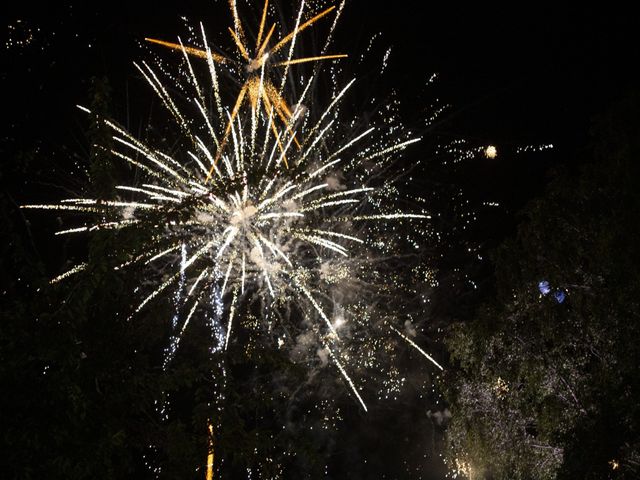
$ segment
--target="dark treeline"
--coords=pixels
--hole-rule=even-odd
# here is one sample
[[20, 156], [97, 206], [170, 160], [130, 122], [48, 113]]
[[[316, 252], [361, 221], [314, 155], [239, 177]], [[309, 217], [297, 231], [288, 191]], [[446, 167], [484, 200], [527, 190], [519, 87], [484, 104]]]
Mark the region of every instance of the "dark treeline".
[[640, 352], [640, 284], [637, 267], [640, 260], [640, 169], [638, 161], [640, 157], [640, 98], [636, 92], [613, 106], [593, 122], [591, 148], [585, 150], [583, 163], [574, 170], [559, 168], [544, 194], [522, 210], [516, 235], [506, 240], [492, 255], [495, 272], [496, 293], [485, 299], [470, 321], [452, 325], [447, 342], [454, 362], [444, 385], [451, 403], [452, 420], [448, 430], [449, 461], [472, 478], [520, 479], [637, 478], [640, 474], [640, 409], [637, 402], [640, 386], [637, 364]]

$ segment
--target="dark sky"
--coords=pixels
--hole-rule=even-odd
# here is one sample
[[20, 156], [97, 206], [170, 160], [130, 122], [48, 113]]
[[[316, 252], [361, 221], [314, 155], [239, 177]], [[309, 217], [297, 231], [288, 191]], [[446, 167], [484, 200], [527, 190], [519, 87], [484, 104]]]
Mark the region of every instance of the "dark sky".
[[[638, 85], [638, 40], [640, 20], [628, 10], [559, 7], [543, 8], [536, 3], [531, 8], [478, 5], [469, 9], [456, 2], [372, 1], [349, 0], [336, 37], [336, 44], [343, 52], [360, 51], [374, 32], [382, 32], [382, 41], [392, 47], [389, 70], [382, 87], [397, 87], [410, 115], [421, 116], [430, 98], [423, 85], [431, 73], [438, 72], [437, 97], [452, 106], [436, 130], [443, 139], [466, 138], [474, 145], [496, 144], [501, 155], [494, 161], [485, 161], [464, 168], [456, 179], [474, 201], [497, 200], [503, 204], [501, 228], [485, 235], [496, 241], [516, 223], [514, 214], [527, 200], [540, 193], [555, 167], [577, 168], [586, 154], [591, 120], [611, 103]], [[44, 153], [32, 168], [40, 172], [64, 167], [61, 152], [78, 152], [82, 147], [83, 122], [74, 105], [87, 103], [90, 76], [108, 75], [122, 116], [127, 116], [126, 107], [134, 105], [137, 77], [131, 62], [144, 54], [137, 44], [146, 36], [158, 36], [171, 40], [184, 33], [182, 15], [194, 22], [202, 20], [210, 31], [228, 26], [229, 18], [224, 1], [183, 1], [161, 6], [156, 2], [146, 0], [125, 2], [50, 2], [44, 7], [27, 2], [13, 4], [2, 20], [0, 76], [3, 127], [0, 133], [0, 152], [5, 156], [38, 144]], [[7, 183], [7, 177], [2, 177], [2, 187], [18, 199], [39, 194], [33, 184]], [[554, 144], [554, 150], [532, 155], [515, 155], [517, 146]], [[417, 452], [425, 440], [418, 432], [409, 432], [404, 440], [414, 443], [406, 451]], [[358, 425], [359, 419], [349, 421], [355, 429], [389, 428], [389, 423]], [[366, 433], [367, 442], [376, 436]], [[419, 3], [424, 11], [415, 11]]]
[[[382, 32], [382, 42], [392, 47], [389, 69], [381, 88], [396, 87], [417, 116], [422, 115], [433, 95], [425, 92], [424, 83], [432, 72], [440, 75], [435, 89], [439, 100], [452, 105], [438, 131], [445, 138], [465, 138], [476, 145], [495, 143], [502, 154], [496, 162], [480, 164], [469, 169], [468, 194], [505, 203], [505, 208], [519, 208], [526, 199], [540, 191], [549, 167], [559, 163], [574, 165], [580, 162], [581, 149], [586, 144], [592, 116], [637, 83], [638, 17], [623, 10], [587, 8], [576, 10], [567, 7], [505, 8], [483, 4], [466, 9], [454, 2], [435, 2], [416, 12], [416, 2], [376, 2], [353, 0], [348, 3], [334, 44], [348, 53], [362, 50], [373, 33]], [[210, 31], [228, 26], [227, 2], [185, 1], [162, 5], [146, 0], [133, 2], [65, 2], [35, 7], [31, 3], [13, 4], [3, 23], [2, 102], [4, 113], [3, 143], [6, 149], [29, 138], [40, 137], [45, 144], [65, 141], [82, 132], [74, 105], [88, 101], [88, 79], [94, 75], [108, 75], [118, 105], [133, 105], [134, 100], [126, 96], [137, 79], [132, 62], [144, 54], [137, 44], [144, 36], [153, 35], [171, 39], [185, 33], [183, 15], [193, 23], [202, 20]], [[554, 152], [524, 158], [510, 155], [517, 146], [555, 144]], [[18, 43], [33, 35], [29, 46]]]

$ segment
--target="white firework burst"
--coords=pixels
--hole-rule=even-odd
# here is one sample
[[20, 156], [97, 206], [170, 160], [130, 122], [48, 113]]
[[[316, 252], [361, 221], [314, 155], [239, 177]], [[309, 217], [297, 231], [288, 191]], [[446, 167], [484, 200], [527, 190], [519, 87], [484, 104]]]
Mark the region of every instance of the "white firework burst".
[[[345, 122], [341, 116], [342, 102], [358, 82], [354, 79], [336, 90], [323, 109], [311, 98], [316, 75], [297, 79], [301, 95], [287, 103], [285, 91], [274, 87], [275, 67], [294, 65], [293, 47], [281, 61], [260, 63], [247, 52], [235, 12], [233, 36], [249, 76], [242, 88], [251, 100], [245, 106], [240, 95], [226, 107], [219, 83], [220, 56], [214, 56], [202, 29], [200, 49], [170, 43], [183, 54], [178, 75], [167, 76], [160, 67], [145, 62], [135, 65], [162, 102], [180, 133], [176, 148], [167, 151], [140, 140], [109, 119], [98, 119], [111, 129], [114, 142], [111, 154], [143, 173], [145, 181], [116, 186], [119, 196], [112, 200], [73, 197], [52, 205], [27, 205], [22, 208], [67, 210], [93, 214], [98, 220], [57, 232], [61, 235], [100, 230], [138, 229], [150, 239], [129, 253], [129, 259], [115, 268], [124, 269], [136, 265], [147, 267], [153, 285], [133, 309], [133, 315], [164, 295], [172, 298], [178, 312], [174, 318], [175, 339], [167, 358], [172, 356], [191, 319], [199, 309], [217, 309], [222, 315], [224, 329], [217, 328], [217, 350], [226, 349], [232, 339], [241, 310], [269, 324], [306, 323], [322, 345], [319, 356], [334, 363], [365, 410], [365, 403], [347, 371], [341, 333], [351, 321], [361, 326], [370, 320], [363, 287], [380, 264], [402, 252], [396, 251], [407, 229], [428, 229], [428, 213], [399, 206], [395, 163], [401, 151], [418, 140], [389, 122], [382, 127], [358, 127], [359, 121]], [[391, 326], [388, 331], [396, 333], [436, 365], [440, 366], [403, 333]], [[52, 280], [57, 282], [88, 268], [84, 262]], [[303, 2], [290, 42], [309, 21], [303, 22]], [[257, 59], [264, 58], [270, 33], [265, 40], [256, 42]], [[190, 55], [204, 58], [203, 66], [191, 62]], [[334, 61], [339, 56], [311, 57]], [[286, 335], [277, 335], [277, 342], [287, 342]], [[189, 96], [171, 94], [175, 91], [190, 92]], [[263, 36], [264, 12], [259, 37]]]

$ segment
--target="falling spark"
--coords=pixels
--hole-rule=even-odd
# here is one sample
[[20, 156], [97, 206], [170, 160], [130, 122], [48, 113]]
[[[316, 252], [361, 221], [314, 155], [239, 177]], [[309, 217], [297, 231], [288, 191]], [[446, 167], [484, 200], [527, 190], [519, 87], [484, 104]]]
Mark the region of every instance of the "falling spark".
[[75, 266], [69, 270], [51, 280], [50, 283], [53, 284], [57, 283], [71, 276], [84, 270], [85, 270], [88, 265], [86, 263], [82, 263], [80, 264]]
[[438, 362], [425, 352], [425, 351], [409, 338], [394, 327], [390, 325], [390, 329], [396, 333], [402, 338], [410, 345], [420, 352], [422, 355], [430, 361], [437, 367], [441, 370], [443, 370], [443, 368]]

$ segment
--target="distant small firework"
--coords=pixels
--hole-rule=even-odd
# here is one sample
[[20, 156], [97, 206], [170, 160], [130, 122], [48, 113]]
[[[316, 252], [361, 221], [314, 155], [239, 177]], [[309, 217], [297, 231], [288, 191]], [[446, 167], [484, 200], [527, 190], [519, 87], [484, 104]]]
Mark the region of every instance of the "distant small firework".
[[[48, 209], [94, 214], [86, 224], [55, 232], [60, 235], [107, 230], [135, 229], [148, 240], [128, 252], [129, 259], [115, 269], [142, 265], [150, 274], [136, 291], [153, 286], [133, 309], [133, 315], [158, 298], [170, 297], [177, 311], [172, 323], [176, 333], [167, 358], [173, 354], [196, 311], [215, 311], [215, 351], [227, 349], [236, 328], [256, 328], [247, 318], [260, 318], [264, 330], [274, 333], [278, 346], [294, 341], [286, 325], [306, 325], [321, 346], [318, 355], [334, 363], [365, 411], [365, 401], [346, 370], [357, 362], [342, 339], [345, 329], [365, 329], [378, 318], [370, 312], [372, 289], [367, 288], [372, 278], [381, 278], [380, 267], [390, 259], [399, 259], [409, 230], [428, 237], [430, 215], [406, 197], [402, 198], [396, 179], [403, 173], [392, 167], [400, 152], [421, 139], [410, 135], [389, 116], [383, 128], [360, 128], [339, 116], [342, 101], [356, 79], [339, 88], [323, 108], [310, 98], [316, 76], [298, 77], [301, 94], [294, 103], [285, 100], [283, 71], [279, 87], [273, 68], [321, 60], [334, 60], [344, 55], [293, 58], [296, 35], [335, 9], [331, 7], [303, 22], [304, 6], [302, 2], [293, 31], [270, 46], [277, 25], [265, 30], [268, 6], [265, 1], [254, 52], [249, 51], [235, 5], [231, 0], [234, 26], [230, 31], [239, 54], [236, 60], [213, 53], [201, 25], [200, 48], [156, 40], [151, 41], [181, 51], [183, 60], [177, 76], [163, 75], [159, 66], [135, 64], [178, 126], [177, 148], [167, 151], [137, 139], [114, 121], [98, 117], [112, 132], [114, 145], [110, 153], [143, 173], [145, 180], [116, 186], [119, 196], [111, 200], [95, 198], [68, 198], [57, 204], [22, 206], [31, 209]], [[233, 62], [246, 66], [235, 101], [227, 104], [222, 97], [219, 69]], [[386, 331], [406, 341], [439, 368], [443, 368], [406, 335], [389, 323]], [[83, 262], [51, 281], [56, 283], [88, 268]], [[288, 56], [272, 64], [268, 62], [289, 43]], [[206, 74], [191, 62], [192, 55], [206, 60]], [[185, 101], [169, 91], [192, 92]], [[395, 280], [387, 279], [386, 291], [393, 291]], [[372, 367], [370, 357], [361, 362]]]
[[484, 153], [485, 157], [489, 159], [494, 159], [497, 157], [498, 153], [497, 149], [494, 145], [490, 145], [485, 148]]

